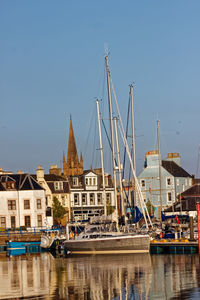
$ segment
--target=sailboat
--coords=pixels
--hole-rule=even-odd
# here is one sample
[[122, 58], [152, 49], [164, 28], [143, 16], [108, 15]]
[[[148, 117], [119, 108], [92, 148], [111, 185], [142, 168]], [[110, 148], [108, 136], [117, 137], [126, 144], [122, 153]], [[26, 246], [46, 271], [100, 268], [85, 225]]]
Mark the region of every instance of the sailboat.
[[[64, 243], [64, 247], [67, 253], [76, 254], [90, 254], [88, 253], [100, 254], [131, 253], [145, 253], [149, 252], [150, 244], [150, 237], [148, 234], [126, 233], [119, 231], [117, 221], [114, 224], [114, 229], [113, 226], [113, 220], [109, 222], [107, 217], [105, 216], [102, 220], [101, 224], [91, 224], [86, 227], [83, 233], [74, 239], [67, 239]], [[108, 63], [108, 56], [105, 56], [107, 76], [108, 97], [110, 121], [110, 128], [112, 148], [112, 153], [113, 173], [115, 192], [115, 213], [118, 217], [118, 210], [116, 192], [116, 171], [120, 169], [116, 165], [115, 159], [114, 140], [113, 120], [112, 113], [110, 74]], [[114, 94], [117, 109], [118, 115], [120, 122], [120, 131], [131, 165], [136, 187], [142, 208], [143, 213], [147, 229], [149, 224], [152, 224], [146, 208], [146, 213], [149, 219], [149, 223], [148, 222], [145, 215], [145, 210], [146, 206], [138, 183], [128, 145], [125, 135], [120, 113], [115, 93]], [[101, 155], [103, 182], [104, 182], [103, 146], [102, 145], [101, 130], [99, 125], [99, 131]], [[100, 115], [98, 101], [97, 104], [98, 119], [100, 125]], [[104, 197], [104, 212], [106, 215], [106, 200]], [[116, 134], [116, 143], [118, 149], [118, 137]], [[124, 208], [122, 203], [122, 208], [123, 214], [125, 213]], [[115, 134], [117, 131], [115, 121]], [[118, 156], [118, 164], [121, 162]], [[69, 228], [67, 226], [67, 232], [69, 232]], [[104, 189], [104, 183], [103, 184]]]

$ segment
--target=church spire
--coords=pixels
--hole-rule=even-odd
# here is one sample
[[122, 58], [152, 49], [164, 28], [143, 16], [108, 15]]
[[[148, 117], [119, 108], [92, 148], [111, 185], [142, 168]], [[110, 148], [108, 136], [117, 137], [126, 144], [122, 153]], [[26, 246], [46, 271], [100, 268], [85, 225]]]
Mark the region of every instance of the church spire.
[[81, 151], [80, 158], [80, 164], [83, 169], [83, 160], [82, 153]]
[[73, 161], [75, 163], [79, 163], [78, 155], [77, 152], [75, 139], [73, 130], [72, 121], [71, 114], [70, 116], [70, 126], [69, 133], [68, 146], [67, 163], [68, 164], [69, 164]]
[[79, 160], [76, 145], [73, 128], [71, 114], [70, 117], [70, 126], [69, 130], [68, 147], [67, 158], [67, 162], [64, 162], [64, 157], [63, 160], [63, 174], [66, 176], [79, 175], [83, 173], [83, 162], [79, 162]]

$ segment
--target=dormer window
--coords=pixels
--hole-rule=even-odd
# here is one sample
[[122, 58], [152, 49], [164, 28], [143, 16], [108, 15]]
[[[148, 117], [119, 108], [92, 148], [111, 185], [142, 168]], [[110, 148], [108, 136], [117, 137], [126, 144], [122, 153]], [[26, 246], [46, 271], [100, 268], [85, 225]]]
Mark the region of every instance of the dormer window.
[[78, 178], [77, 177], [73, 177], [73, 184], [74, 186], [78, 186]]
[[105, 185], [108, 186], [108, 178], [107, 174], [104, 178], [105, 182]]
[[55, 190], [63, 190], [63, 182], [61, 181], [57, 181], [59, 182], [55, 182], [54, 185]]
[[6, 189], [9, 190], [16, 189], [16, 183], [13, 181], [9, 181], [7, 182], [6, 183]]

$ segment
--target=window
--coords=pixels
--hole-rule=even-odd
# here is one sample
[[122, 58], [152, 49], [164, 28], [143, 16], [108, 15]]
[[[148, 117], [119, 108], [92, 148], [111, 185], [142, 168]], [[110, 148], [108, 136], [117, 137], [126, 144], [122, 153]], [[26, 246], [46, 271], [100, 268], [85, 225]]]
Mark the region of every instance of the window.
[[92, 185], [92, 178], [89, 178], [89, 185]]
[[88, 185], [88, 178], [85, 179], [85, 184]]
[[8, 210], [16, 210], [16, 200], [8, 200]]
[[83, 193], [85, 194], [82, 194], [82, 205], [87, 205], [87, 194]]
[[62, 201], [62, 205], [65, 206], [65, 196], [63, 196], [61, 197]]
[[37, 200], [37, 209], [41, 209], [42, 207], [41, 203], [41, 199], [37, 199], [36, 202]]
[[98, 193], [97, 196], [98, 205], [101, 205], [102, 203], [102, 194], [100, 193]]
[[78, 185], [78, 178], [77, 177], [73, 177], [73, 185], [76, 186]]
[[145, 180], [141, 180], [141, 187], [145, 187]]
[[6, 228], [6, 217], [2, 217], [4, 216], [0, 217], [0, 227], [2, 228]]
[[16, 226], [16, 220], [15, 216], [11, 216], [11, 228], [15, 228]]
[[93, 178], [93, 185], [96, 185], [96, 178]]
[[38, 227], [42, 227], [42, 215], [38, 215], [37, 218]]
[[30, 209], [30, 200], [26, 199], [25, 201], [24, 199], [24, 209]]
[[187, 187], [187, 178], [185, 178], [185, 184]]
[[90, 193], [90, 205], [94, 205], [95, 203], [95, 197], [94, 193]]
[[179, 178], [177, 178], [176, 183], [178, 187], [179, 185]]
[[108, 176], [106, 174], [105, 179], [105, 185], [108, 186]]
[[6, 189], [11, 190], [16, 188], [16, 183], [11, 181], [10, 182], [6, 182]]
[[55, 190], [63, 190], [63, 182], [61, 181], [57, 182], [55, 182], [54, 185]]
[[172, 192], [168, 193], [168, 202], [171, 202], [172, 200], [172, 194], [171, 193]]
[[170, 186], [171, 184], [171, 179], [169, 178], [167, 178], [167, 186]]
[[79, 205], [79, 194], [74, 194], [74, 205]]
[[31, 227], [31, 217], [29, 216], [25, 216], [25, 227]]
[[106, 193], [106, 198], [107, 204], [109, 202], [110, 203], [111, 198], [111, 194], [110, 193]]
[[54, 185], [55, 190], [58, 190], [59, 188], [59, 182], [55, 182]]

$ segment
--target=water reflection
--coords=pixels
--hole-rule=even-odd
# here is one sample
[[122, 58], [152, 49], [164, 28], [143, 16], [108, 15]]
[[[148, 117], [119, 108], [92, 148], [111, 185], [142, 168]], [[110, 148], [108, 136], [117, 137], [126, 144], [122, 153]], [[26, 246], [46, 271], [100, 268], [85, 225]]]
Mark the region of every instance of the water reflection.
[[50, 279], [49, 272], [51, 268], [51, 257], [46, 253], [43, 255], [33, 255], [29, 254], [29, 255], [10, 257], [10, 258], [2, 256], [0, 258], [0, 299], [25, 298], [36, 296], [49, 295], [50, 293], [50, 285], [49, 287]]
[[19, 298], [26, 299], [31, 297], [35, 299], [60, 299], [73, 300], [78, 299], [82, 300], [89, 299], [108, 300], [133, 299], [197, 299], [200, 297], [199, 282], [199, 259], [198, 255], [155, 255], [143, 254], [139, 255], [87, 256], [61, 258], [54, 258], [50, 253], [32, 254], [9, 258], [5, 256], [0, 257], [0, 299], [6, 299]]

